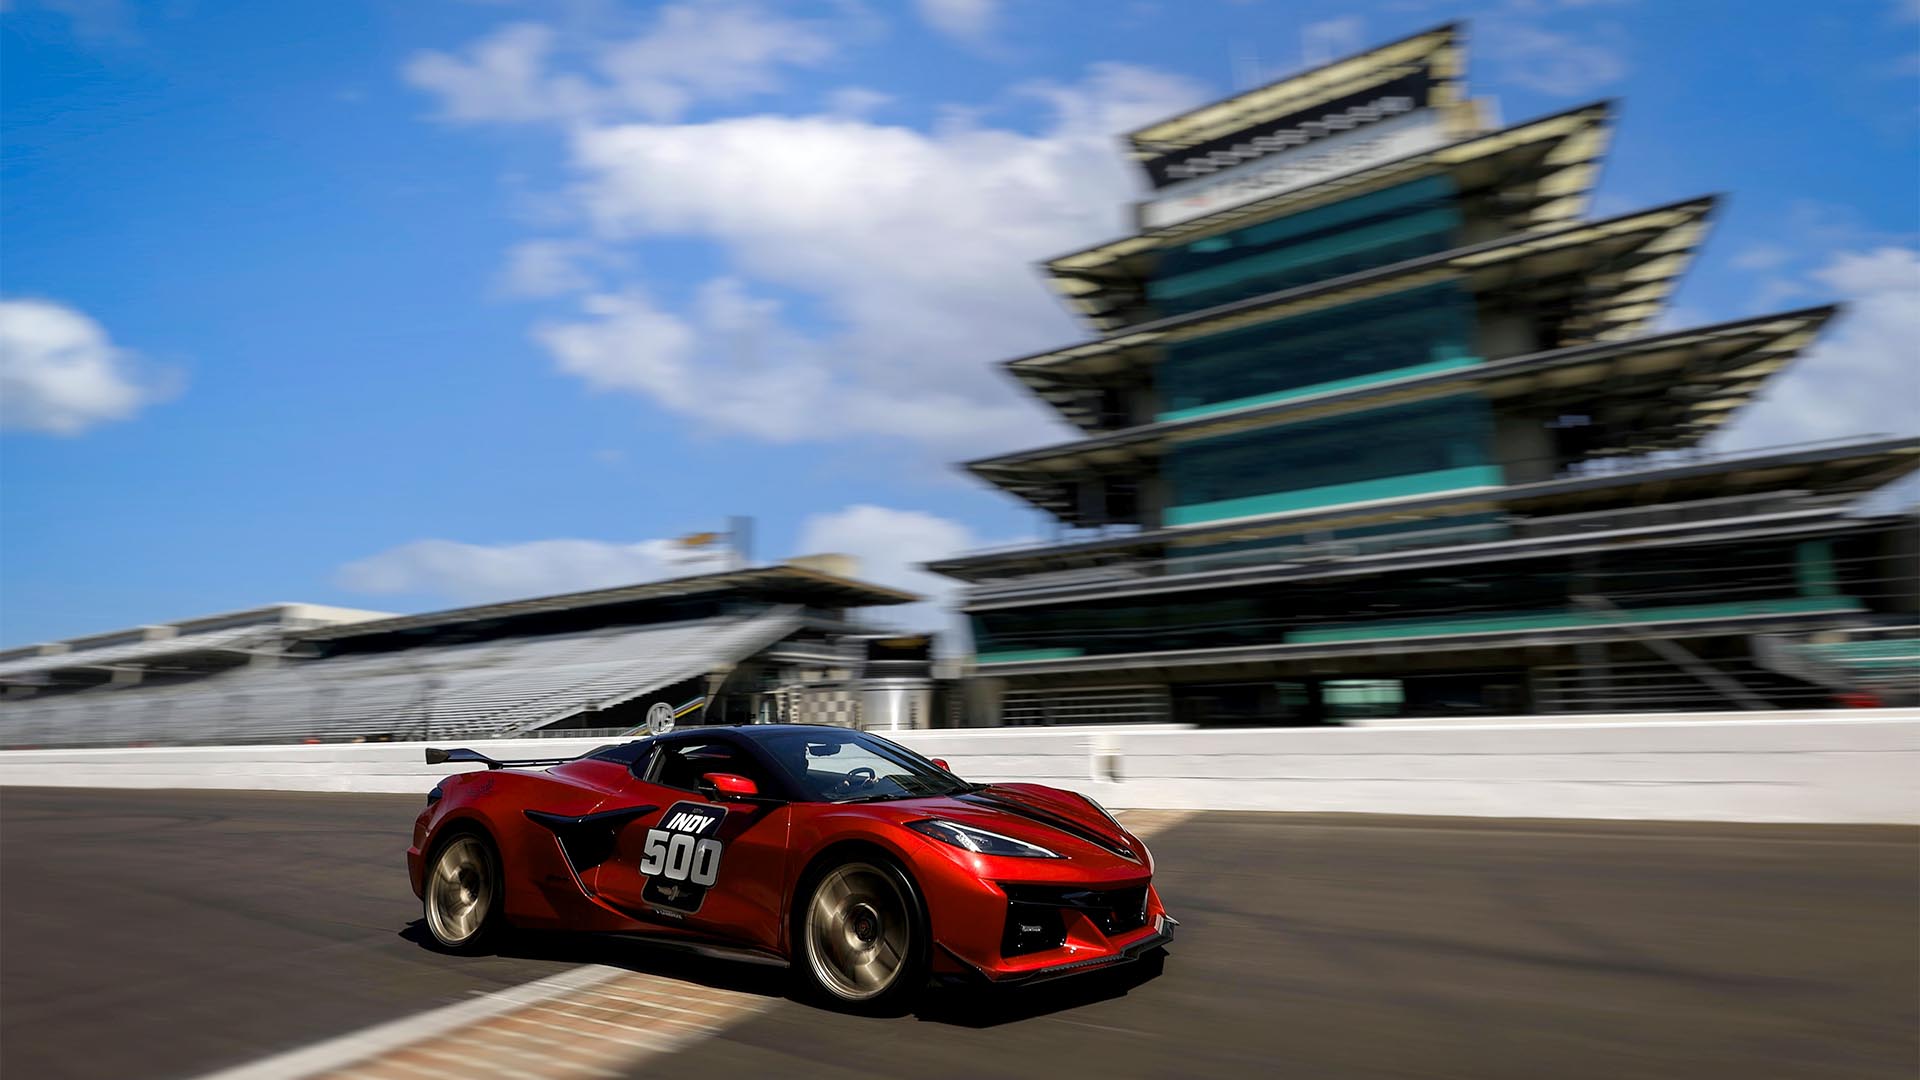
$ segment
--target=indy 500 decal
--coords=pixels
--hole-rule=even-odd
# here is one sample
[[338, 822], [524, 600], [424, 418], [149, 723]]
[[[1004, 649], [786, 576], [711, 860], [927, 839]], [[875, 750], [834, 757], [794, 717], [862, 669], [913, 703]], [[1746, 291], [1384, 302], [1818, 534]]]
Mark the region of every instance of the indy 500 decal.
[[716, 882], [725, 848], [718, 836], [726, 811], [720, 807], [687, 802], [673, 804], [662, 816], [659, 824], [647, 831], [639, 872], [649, 879], [641, 894], [646, 903], [689, 914], [699, 910], [708, 889]]

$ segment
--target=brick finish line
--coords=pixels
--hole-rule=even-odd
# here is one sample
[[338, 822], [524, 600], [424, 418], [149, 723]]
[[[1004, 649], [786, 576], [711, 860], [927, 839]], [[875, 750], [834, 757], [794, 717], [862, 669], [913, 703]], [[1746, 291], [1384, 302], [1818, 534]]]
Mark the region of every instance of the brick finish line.
[[353, 1066], [319, 1075], [335, 1080], [417, 1080], [422, 1077], [537, 1078], [616, 1077], [636, 1062], [675, 1050], [768, 1008], [777, 998], [698, 986], [660, 976], [637, 973], [619, 976], [605, 982], [445, 1033]]

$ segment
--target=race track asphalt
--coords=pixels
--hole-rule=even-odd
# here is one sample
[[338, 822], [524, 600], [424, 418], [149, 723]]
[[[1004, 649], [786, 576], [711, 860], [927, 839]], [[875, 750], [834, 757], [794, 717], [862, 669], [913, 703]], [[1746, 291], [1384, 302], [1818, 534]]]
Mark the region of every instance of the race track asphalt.
[[0, 791], [0, 1077], [185, 1077], [566, 969], [567, 960], [454, 959], [433, 954], [402, 934], [421, 913], [406, 881], [404, 851], [421, 797], [182, 791], [103, 791], [8, 788]]
[[[913, 1016], [848, 1017], [782, 1000], [715, 1037], [638, 1067], [646, 1077], [1298, 1076], [1303, 1077], [1913, 1077], [1920, 1068], [1920, 830], [1902, 828], [1507, 821], [1206, 813], [1154, 838], [1162, 895], [1184, 925], [1162, 965], [1004, 994], [934, 993]], [[418, 798], [270, 793], [0, 790], [0, 1076], [17, 1077], [189, 1076], [595, 961], [688, 977], [775, 994], [778, 974], [576, 939], [529, 941], [512, 957], [448, 958], [421, 947], [400, 856]]]

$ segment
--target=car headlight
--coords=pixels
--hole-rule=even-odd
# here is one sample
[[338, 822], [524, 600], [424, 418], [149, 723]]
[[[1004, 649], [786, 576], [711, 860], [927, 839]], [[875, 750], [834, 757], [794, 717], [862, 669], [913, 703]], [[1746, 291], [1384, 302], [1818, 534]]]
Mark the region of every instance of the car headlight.
[[1062, 858], [1059, 854], [1038, 845], [976, 827], [942, 819], [928, 819], [911, 823], [907, 827], [941, 842], [972, 852], [990, 855], [1035, 858]]

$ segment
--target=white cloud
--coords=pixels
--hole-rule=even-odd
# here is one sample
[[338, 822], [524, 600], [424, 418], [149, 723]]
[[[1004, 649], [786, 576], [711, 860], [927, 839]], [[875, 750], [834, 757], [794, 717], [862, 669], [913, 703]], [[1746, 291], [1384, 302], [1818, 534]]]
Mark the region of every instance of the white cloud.
[[708, 424], [778, 442], [840, 435], [851, 417], [860, 419], [858, 430], [921, 435], [915, 424], [945, 424], [950, 432], [965, 432], [937, 411], [940, 400], [892, 400], [840, 382], [818, 347], [774, 325], [777, 305], [750, 297], [737, 279], [722, 277], [703, 284], [690, 318], [662, 310], [641, 290], [592, 295], [581, 301], [583, 320], [541, 323], [533, 333], [563, 372], [580, 377], [596, 390], [635, 393]]
[[592, 245], [573, 240], [537, 239], [521, 243], [509, 250], [506, 264], [499, 277], [498, 287], [507, 294], [528, 297], [547, 297], [589, 290], [596, 286], [596, 278], [582, 265], [595, 255]]
[[438, 97], [444, 118], [455, 121], [521, 122], [558, 119], [587, 114], [596, 107], [601, 92], [579, 76], [549, 74], [547, 67], [555, 46], [556, 31], [538, 23], [511, 23], [471, 46], [463, 57], [430, 50], [416, 54], [403, 69], [408, 82]]
[[177, 373], [146, 364], [137, 354], [115, 345], [102, 325], [71, 307], [45, 300], [16, 299], [0, 301], [0, 429], [72, 435], [102, 423], [125, 419], [147, 405], [171, 396], [180, 384]]
[[[544, 325], [536, 334], [564, 367], [601, 387], [633, 390], [710, 422], [770, 438], [794, 439], [876, 434], [940, 443], [999, 445], [1046, 436], [1050, 421], [992, 367], [994, 361], [1082, 336], [1030, 267], [1035, 260], [1119, 234], [1136, 182], [1114, 149], [1113, 134], [1164, 114], [1198, 96], [1186, 82], [1144, 68], [1099, 64], [1077, 85], [1030, 85], [1021, 93], [1048, 106], [1051, 122], [1035, 134], [959, 121], [930, 132], [836, 116], [745, 116], [695, 124], [629, 124], [584, 126], [572, 132], [578, 198], [600, 244], [617, 245], [673, 235], [717, 242], [737, 272], [707, 287], [699, 311], [676, 316], [647, 301], [599, 294], [586, 300], [581, 320]], [[773, 288], [817, 301], [819, 318], [803, 323], [756, 295]], [[735, 326], [716, 323], [720, 296], [732, 297]]]
[[968, 638], [963, 619], [949, 609], [960, 582], [919, 569], [921, 563], [992, 545], [960, 523], [925, 512], [858, 504], [836, 512], [812, 515], [803, 522], [798, 546], [802, 553], [837, 553], [853, 555], [860, 559], [860, 578], [927, 596], [926, 602], [872, 610], [868, 615], [874, 621], [909, 630], [940, 630], [943, 634], [942, 652], [950, 654], [966, 651]]
[[598, 61], [619, 104], [654, 118], [675, 117], [695, 100], [733, 100], [779, 88], [778, 69], [785, 66], [811, 66], [833, 54], [833, 43], [811, 24], [766, 12], [752, 5], [719, 2], [682, 4], [665, 7], [655, 27], [647, 33], [609, 47]]
[[1615, 0], [1508, 0], [1499, 9], [1477, 14], [1473, 23], [1473, 47], [1484, 52], [1501, 79], [1561, 98], [1580, 98], [1626, 77], [1626, 59], [1622, 54], [1622, 34], [1616, 24], [1585, 22], [1575, 31], [1556, 31], [1547, 26], [1560, 9], [1615, 7]]
[[685, 395], [690, 383], [689, 367], [695, 344], [693, 329], [678, 316], [658, 309], [645, 294], [635, 288], [623, 294], [595, 295], [582, 302], [589, 321], [567, 324], [549, 324], [536, 328], [535, 337], [553, 354], [561, 370], [579, 377], [596, 389], [636, 391], [655, 398], [671, 408], [690, 409], [698, 403]]
[[[507, 24], [458, 54], [429, 50], [415, 54], [403, 68], [406, 80], [438, 98], [444, 119], [466, 122], [519, 122], [581, 120], [592, 117], [639, 116], [657, 120], [675, 119], [696, 102], [734, 100], [779, 89], [782, 68], [816, 65], [834, 53], [833, 41], [814, 24], [731, 0], [695, 0], [663, 7], [645, 31], [626, 35], [566, 31], [531, 22]], [[562, 64], [577, 64], [577, 70], [560, 70]]]
[[1617, 46], [1592, 37], [1560, 32], [1520, 18], [1490, 16], [1477, 26], [1480, 41], [1497, 69], [1506, 80], [1551, 96], [1583, 98], [1625, 77], [1630, 67]]
[[1310, 66], [1324, 64], [1364, 49], [1365, 22], [1359, 16], [1345, 16], [1309, 23], [1301, 32], [1303, 62]]
[[1724, 437], [1722, 446], [1757, 447], [1872, 433], [1914, 434], [1920, 423], [1920, 250], [1897, 245], [1839, 253], [1812, 274], [1821, 293], [1846, 299], [1849, 310], [1789, 371], [1771, 380], [1762, 399], [1747, 410]]
[[625, 543], [576, 539], [558, 539], [491, 545], [432, 539], [408, 543], [341, 566], [335, 578], [342, 587], [359, 593], [431, 595], [457, 603], [482, 603], [623, 585], [720, 569], [718, 557], [697, 555], [667, 539]]
[[998, 0], [917, 0], [917, 7], [921, 18], [940, 33], [966, 42], [977, 42], [983, 39], [992, 28], [999, 14]]
[[828, 96], [827, 107], [831, 115], [854, 119], [864, 119], [894, 101], [893, 95], [865, 87], [850, 86], [836, 89]]
[[[820, 59], [827, 44], [812, 28], [738, 3], [676, 4], [640, 36], [605, 46], [563, 41], [557, 32], [523, 23], [504, 28], [462, 54], [415, 57], [408, 77], [437, 91], [454, 119], [559, 120], [577, 182], [554, 198], [586, 233], [528, 241], [509, 255], [503, 287], [527, 295], [582, 294], [576, 314], [539, 323], [533, 335], [561, 368], [598, 390], [634, 393], [716, 428], [782, 441], [877, 436], [939, 446], [995, 449], [1055, 436], [1060, 422], [998, 371], [993, 362], [1084, 336], [1032, 268], [1035, 260], [1121, 234], [1139, 182], [1116, 150], [1114, 135], [1197, 100], [1199, 89], [1174, 76], [1123, 64], [1094, 65], [1076, 84], [1038, 83], [1015, 88], [1011, 101], [1041, 104], [1041, 125], [995, 127], [956, 107], [931, 131], [870, 120], [884, 96], [860, 87], [832, 95], [819, 115], [740, 115], [695, 123], [666, 122], [692, 97], [725, 97], [770, 87], [778, 67]], [[610, 272], [622, 254], [667, 236], [713, 244], [723, 266], [685, 305]], [[721, 75], [689, 60], [703, 49], [741, 58]]]
[[[482, 603], [631, 584], [722, 569], [724, 552], [702, 555], [664, 539], [623, 542], [580, 539], [552, 539], [491, 545], [431, 538], [404, 544], [341, 566], [335, 577], [341, 587], [363, 594], [430, 596], [455, 603]], [[857, 503], [835, 512], [810, 515], [801, 524], [796, 554], [838, 553], [856, 557], [861, 579], [925, 595], [924, 602], [868, 612], [872, 621], [901, 628], [944, 631], [948, 651], [965, 648], [964, 627], [946, 608], [959, 583], [919, 569], [918, 564], [987, 545], [965, 525], [930, 513]]]

